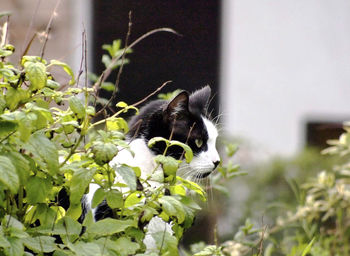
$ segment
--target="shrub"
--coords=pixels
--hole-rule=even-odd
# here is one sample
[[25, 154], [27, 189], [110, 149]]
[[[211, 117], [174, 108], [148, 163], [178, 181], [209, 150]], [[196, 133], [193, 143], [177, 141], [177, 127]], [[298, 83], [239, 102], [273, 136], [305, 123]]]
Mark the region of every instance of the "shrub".
[[[101, 112], [113, 101], [100, 99], [97, 92], [101, 89], [112, 90], [115, 97], [119, 77], [115, 85], [106, 81], [106, 77], [111, 71], [119, 68], [119, 73], [126, 62], [125, 55], [132, 50], [128, 47], [121, 49], [121, 40], [102, 47], [109, 53], [102, 57], [106, 69], [101, 76], [89, 75], [94, 83], [94, 87], [87, 87], [86, 68], [81, 69], [78, 76], [74, 75], [68, 64], [55, 60], [46, 60], [39, 56], [23, 56], [18, 67], [7, 61], [15, 48], [6, 42], [4, 32], [0, 52], [0, 229], [0, 255], [24, 255], [51, 253], [55, 255], [177, 255], [179, 242], [185, 230], [192, 225], [196, 210], [200, 209], [194, 196], [188, 196], [188, 191], [193, 192], [201, 201], [206, 201], [206, 193], [199, 185], [191, 181], [180, 178], [175, 173], [181, 162], [165, 155], [158, 156], [156, 160], [164, 172], [164, 177], [161, 181], [161, 186], [154, 188], [147, 186], [147, 181], [140, 178], [140, 169], [125, 165], [116, 167], [110, 165], [110, 161], [122, 150], [129, 150], [124, 136], [128, 131], [128, 124], [120, 115], [128, 111], [138, 111], [135, 106], [120, 102], [116, 104], [118, 112], [98, 122], [92, 122], [96, 115], [95, 104], [102, 104]], [[101, 186], [93, 196], [92, 207], [96, 206], [105, 199], [115, 217], [94, 222], [90, 211], [82, 222], [78, 221], [82, 213], [81, 200], [91, 181]], [[186, 161], [190, 162], [193, 156], [191, 149], [187, 145], [164, 138], [155, 138], [150, 141], [150, 147], [156, 140], [164, 140], [169, 148], [175, 144], [184, 148]], [[59, 84], [50, 70], [55, 66], [62, 68], [70, 77], [69, 84]], [[215, 180], [229, 176], [238, 169], [221, 166]], [[69, 205], [60, 204], [62, 191], [66, 191], [69, 197]], [[116, 172], [123, 177], [125, 183], [113, 183]], [[85, 72], [85, 86], [79, 87], [80, 75]], [[146, 241], [151, 241], [152, 246], [146, 246]], [[158, 31], [172, 31], [167, 28]], [[84, 56], [82, 56], [82, 68], [84, 65]]]

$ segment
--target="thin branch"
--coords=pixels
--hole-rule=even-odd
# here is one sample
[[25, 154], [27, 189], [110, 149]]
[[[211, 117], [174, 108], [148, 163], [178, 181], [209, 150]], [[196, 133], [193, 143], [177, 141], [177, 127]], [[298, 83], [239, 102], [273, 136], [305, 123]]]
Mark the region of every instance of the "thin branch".
[[[94, 91], [97, 92], [100, 87], [102, 83], [106, 81], [112, 71], [112, 68], [116, 63], [119, 59], [123, 57], [123, 55], [118, 55], [120, 56], [113, 57], [110, 64], [102, 73], [99, 78], [95, 83], [93, 86]], [[163, 32], [167, 32], [175, 34], [179, 36], [182, 36], [174, 30], [170, 28], [159, 28], [150, 31], [145, 34], [141, 36], [128, 46], [126, 46], [124, 50], [125, 52], [127, 51], [146, 38], [156, 33]], [[94, 104], [95, 106], [96, 102], [97, 97], [96, 95]]]
[[45, 40], [42, 46], [40, 57], [42, 58], [44, 57], [44, 53], [46, 48], [46, 46], [52, 26], [52, 23], [54, 18], [57, 14], [57, 10], [59, 5], [61, 1], [62, 0], [58, 0], [54, 9], [54, 11], [53, 11], [47, 26], [45, 32], [44, 37], [45, 35]]
[[28, 46], [31, 45], [32, 40], [33, 42], [34, 37], [32, 37], [32, 38], [25, 49], [24, 51], [23, 48], [25, 44], [26, 43], [29, 36], [29, 34], [33, 27], [34, 21], [37, 16], [38, 11], [41, 3], [41, 0], [38, 0], [36, 5], [35, 9], [31, 18], [31, 20], [26, 33], [24, 41], [23, 41], [24, 43], [22, 47], [22, 52], [21, 56], [24, 56], [28, 50], [29, 49]]
[[[192, 126], [191, 126], [186, 139], [185, 144], [188, 144], [188, 141], [192, 132], [192, 131], [194, 128], [196, 124], [196, 122], [194, 122]], [[184, 156], [185, 152], [185, 151], [184, 149], [181, 155], [180, 160], [182, 160]]]
[[258, 255], [258, 256], [262, 256], [263, 254], [263, 248], [264, 236], [266, 232], [267, 228], [267, 224], [262, 231], [261, 239], [260, 240], [258, 244], [259, 244]]
[[160, 32], [167, 32], [175, 34], [178, 36], [183, 36], [174, 30], [170, 28], [157, 28], [159, 29], [155, 29], [148, 32], [137, 39], [131, 44], [130, 45], [128, 48], [129, 49], [133, 47], [141, 41], [146, 38], [153, 34]]
[[106, 104], [97, 112], [95, 116], [97, 116], [102, 113], [113, 100], [115, 98], [118, 86], [119, 86], [120, 79], [123, 69], [125, 58], [126, 52], [128, 48], [128, 43], [131, 32], [132, 22], [132, 13], [130, 10], [129, 14], [129, 18], [128, 29], [127, 34], [125, 39], [125, 43], [124, 52], [123, 50], [121, 65], [118, 71], [117, 77], [112, 95]]
[[16, 132], [17, 131], [14, 131], [10, 133], [6, 136], [0, 141], [0, 144], [3, 142]]
[[32, 37], [28, 43], [26, 47], [21, 55], [20, 62], [23, 57], [24, 56], [27, 54], [34, 40], [37, 36], [37, 33], [34, 33]]
[[76, 84], [79, 88], [79, 83], [81, 75], [84, 73], [83, 69], [84, 57], [85, 47], [84, 43], [85, 37], [85, 29], [84, 27], [82, 34], [82, 47], [81, 58], [80, 65], [77, 78], [76, 80]]
[[135, 107], [141, 104], [146, 101], [151, 97], [160, 91], [168, 84], [172, 82], [171, 80], [164, 82], [163, 84], [154, 91], [147, 96], [141, 100], [131, 105], [131, 106]]
[[84, 45], [83, 50], [84, 48], [84, 69], [85, 75], [84, 79], [85, 93], [85, 107], [87, 108], [89, 100], [88, 97], [89, 96], [88, 89], [88, 59], [87, 46], [87, 42], [86, 29], [83, 23], [84, 32], [83, 35], [83, 41]]

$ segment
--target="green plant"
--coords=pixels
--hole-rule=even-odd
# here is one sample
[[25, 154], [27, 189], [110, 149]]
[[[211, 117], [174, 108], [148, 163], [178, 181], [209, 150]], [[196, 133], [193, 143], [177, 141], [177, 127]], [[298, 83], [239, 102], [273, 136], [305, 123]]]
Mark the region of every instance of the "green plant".
[[309, 253], [313, 255], [330, 255], [350, 255], [350, 248], [348, 244], [350, 237], [350, 217], [349, 213], [350, 201], [350, 182], [349, 158], [350, 146], [350, 133], [349, 123], [345, 123], [344, 127], [345, 131], [338, 140], [333, 140], [329, 141], [331, 146], [323, 151], [323, 153], [338, 156], [338, 161], [332, 168], [319, 172], [316, 178], [311, 179], [307, 182], [301, 185], [301, 189], [305, 194], [304, 200], [300, 202], [296, 210], [290, 213], [288, 217], [280, 223], [286, 226], [290, 225], [297, 224], [299, 228], [299, 236], [305, 240], [315, 237], [315, 244]]
[[[188, 196], [188, 191], [192, 191], [202, 201], [206, 201], [206, 193], [199, 185], [176, 175], [177, 168], [181, 162], [164, 154], [156, 158], [158, 165], [162, 167], [164, 174], [159, 181], [161, 185], [155, 188], [148, 186], [148, 180], [143, 180], [140, 176], [140, 169], [125, 165], [116, 167], [110, 165], [110, 161], [122, 150], [130, 150], [124, 136], [128, 131], [128, 124], [120, 115], [130, 110], [137, 112], [136, 104], [131, 105], [121, 102], [116, 104], [117, 112], [96, 123], [92, 122], [93, 118], [109, 106], [116, 92], [122, 67], [126, 63], [125, 54], [131, 53], [130, 45], [121, 50], [121, 41], [115, 41], [110, 45], [102, 46], [109, 54], [103, 56], [102, 61], [106, 67], [101, 76], [89, 75], [95, 85], [89, 87], [85, 75], [84, 87], [79, 86], [80, 75], [87, 71], [84, 53], [82, 59], [82, 69], [77, 77], [66, 63], [55, 60], [48, 61], [38, 56], [23, 56], [18, 67], [7, 61], [16, 47], [6, 43], [6, 33], [3, 33], [0, 48], [0, 251], [0, 255], [26, 255], [50, 253], [59, 255], [178, 255], [178, 243], [186, 229], [192, 225], [196, 210], [200, 209], [194, 196]], [[100, 186], [93, 197], [92, 204], [93, 208], [105, 199], [110, 208], [111, 207], [115, 218], [109, 218], [94, 222], [90, 211], [81, 224], [78, 220], [82, 213], [81, 200], [92, 181]], [[185, 144], [165, 138], [153, 138], [149, 143], [150, 148], [156, 141], [163, 140], [169, 148], [176, 145], [184, 149], [184, 161], [190, 162], [193, 156], [191, 149]], [[70, 77], [69, 84], [63, 85], [57, 82], [51, 70], [55, 66], [63, 68]], [[70, 204], [68, 210], [60, 205], [60, 193], [63, 189], [68, 193]], [[101, 89], [114, 91], [110, 100], [102, 100], [97, 93]], [[106, 82], [107, 76], [114, 70], [118, 70], [118, 77], [115, 84]], [[221, 167], [220, 175], [226, 176], [237, 169]], [[124, 179], [125, 183], [115, 183], [114, 179], [116, 171]], [[164, 229], [152, 230], [153, 221], [158, 225], [164, 225]], [[148, 238], [154, 242], [154, 247], [146, 247], [145, 242]], [[152, 31], [146, 35], [161, 31], [173, 32], [169, 29], [160, 29]], [[98, 103], [102, 105], [102, 110], [95, 112], [95, 107]], [[83, 53], [86, 48], [83, 41]]]

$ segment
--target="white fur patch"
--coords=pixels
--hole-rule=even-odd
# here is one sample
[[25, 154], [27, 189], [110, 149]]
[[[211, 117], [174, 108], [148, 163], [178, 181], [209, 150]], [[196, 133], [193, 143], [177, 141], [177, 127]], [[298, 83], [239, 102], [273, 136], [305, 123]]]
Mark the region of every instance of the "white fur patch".
[[220, 158], [216, 148], [216, 140], [218, 135], [218, 131], [217, 130], [213, 123], [207, 119], [203, 117], [202, 118], [208, 134], [207, 149], [206, 151], [201, 152], [196, 156], [193, 159], [189, 165], [193, 171], [193, 174], [202, 174], [207, 173], [213, 171], [215, 167], [214, 163], [220, 161]]
[[[149, 183], [153, 186], [157, 186], [157, 181], [162, 181], [163, 173], [161, 168], [156, 168], [157, 166], [154, 160], [155, 154], [151, 151], [143, 138], [139, 138], [132, 141], [129, 146], [134, 155], [126, 149], [121, 150], [118, 154], [110, 163], [111, 167], [125, 164], [134, 167], [139, 167], [141, 170], [141, 178], [146, 179], [151, 176]], [[208, 134], [207, 150], [200, 153], [194, 157], [190, 164], [183, 163], [178, 170], [178, 174], [184, 178], [188, 178], [195, 177], [199, 174], [206, 174], [212, 172], [215, 167], [214, 163], [220, 161], [220, 157], [216, 148], [216, 141], [218, 134], [218, 132], [214, 124], [206, 118], [202, 117], [205, 126]], [[94, 194], [99, 187], [98, 185], [92, 183], [89, 188], [89, 192], [87, 198], [88, 209], [91, 208], [92, 199]], [[116, 173], [116, 181], [123, 182], [122, 178]], [[94, 215], [96, 209], [92, 209]]]

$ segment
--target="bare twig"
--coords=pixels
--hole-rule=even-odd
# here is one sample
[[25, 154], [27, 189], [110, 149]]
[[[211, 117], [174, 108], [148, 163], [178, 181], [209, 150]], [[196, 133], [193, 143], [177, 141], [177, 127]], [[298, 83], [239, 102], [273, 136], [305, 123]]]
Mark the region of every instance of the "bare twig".
[[44, 36], [45, 38], [44, 43], [43, 43], [40, 55], [41, 59], [42, 58], [44, 57], [44, 53], [46, 48], [46, 46], [49, 36], [49, 34], [51, 30], [52, 23], [54, 18], [57, 14], [57, 10], [59, 5], [61, 1], [62, 0], [58, 0], [54, 9], [51, 16], [46, 28]]
[[266, 225], [263, 230], [262, 233], [261, 238], [259, 242], [259, 245], [258, 256], [262, 256], [263, 254], [263, 248], [264, 236], [266, 232], [267, 228], [267, 225]]
[[[112, 71], [112, 67], [115, 65], [118, 60], [124, 56], [124, 54], [112, 58], [110, 65], [103, 71], [99, 78], [95, 83], [93, 86], [93, 88], [96, 94], [95, 97], [95, 101], [94, 105], [96, 105], [97, 95], [98, 90], [103, 82], [107, 81], [106, 80], [109, 76]], [[125, 47], [124, 52], [126, 52], [140, 42], [146, 38], [156, 33], [163, 32], [167, 32], [175, 34], [179, 36], [182, 36], [174, 30], [170, 28], [159, 28], [150, 31], [147, 33], [141, 36], [128, 46]]]
[[88, 90], [88, 63], [87, 46], [87, 39], [85, 26], [83, 24], [84, 30], [83, 36], [83, 40], [84, 48], [83, 46], [84, 52], [84, 69], [85, 75], [84, 79], [85, 93], [85, 107], [89, 106], [88, 105], [88, 100], [89, 102], [88, 95], [89, 97]]
[[28, 46], [32, 45], [31, 44], [31, 43], [35, 37], [34, 35], [31, 40], [29, 42], [24, 50], [23, 51], [24, 46], [26, 43], [28, 39], [30, 31], [32, 30], [35, 19], [37, 16], [38, 11], [41, 3], [41, 0], [38, 0], [34, 11], [32, 16], [30, 22], [29, 26], [28, 26], [24, 41], [23, 41], [24, 43], [22, 47], [22, 52], [21, 56], [23, 57], [25, 55], [29, 48]]
[[137, 39], [131, 44], [130, 45], [128, 48], [129, 49], [133, 47], [141, 41], [151, 35], [159, 32], [167, 32], [175, 34], [179, 36], [183, 36], [174, 30], [170, 28], [157, 28], [159, 29], [155, 29], [148, 32], [143, 35]]
[[24, 56], [27, 54], [34, 40], [37, 36], [37, 33], [34, 33], [32, 37], [28, 43], [26, 47], [22, 53], [20, 60], [20, 62], [23, 57]]
[[168, 84], [172, 82], [172, 81], [169, 80], [169, 81], [164, 82], [163, 84], [154, 91], [147, 96], [141, 100], [131, 105], [132, 106], [136, 107], [137, 106], [148, 100], [148, 99], [160, 91]]
[[125, 45], [124, 50], [122, 54], [122, 58], [121, 65], [118, 71], [117, 77], [112, 95], [106, 104], [97, 112], [95, 116], [97, 116], [102, 113], [113, 100], [115, 98], [118, 86], [119, 86], [120, 79], [123, 69], [125, 58], [126, 52], [128, 48], [128, 43], [131, 32], [132, 22], [132, 13], [130, 10], [129, 15], [128, 31], [125, 40]]
[[85, 34], [86, 32], [84, 27], [82, 34], [82, 48], [80, 65], [76, 81], [76, 84], [79, 88], [79, 83], [81, 75], [85, 72], [83, 70], [83, 65], [85, 57], [84, 55], [85, 51], [85, 44], [84, 42], [85, 38]]
[[[193, 129], [194, 129], [194, 128], [196, 124], [196, 122], [194, 122], [192, 126], [191, 126], [189, 131], [187, 135], [187, 137], [185, 143], [186, 144], [188, 144], [188, 141]], [[180, 160], [182, 160], [184, 156], [185, 152], [185, 151], [184, 149], [181, 155]]]

